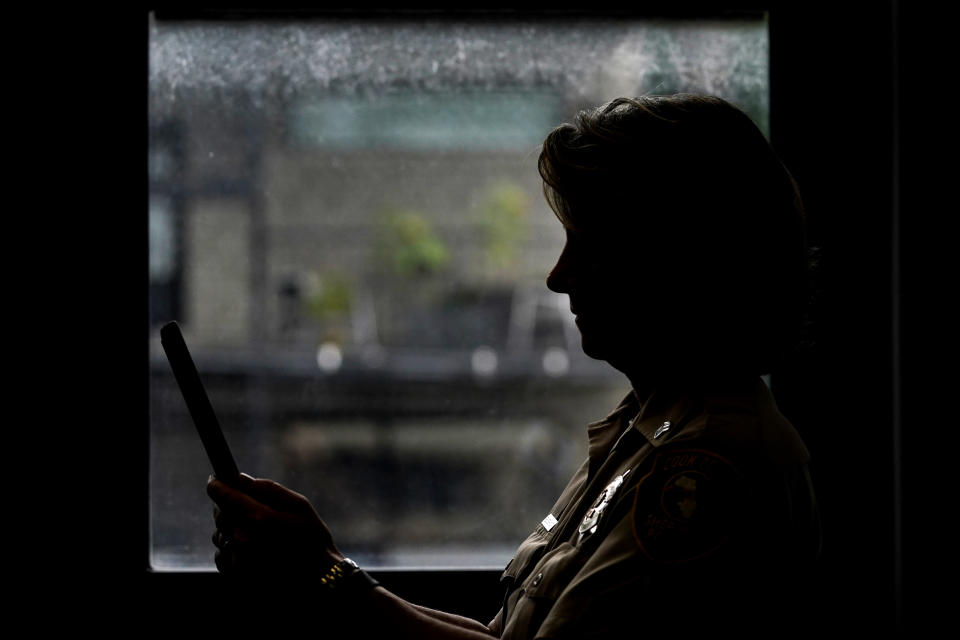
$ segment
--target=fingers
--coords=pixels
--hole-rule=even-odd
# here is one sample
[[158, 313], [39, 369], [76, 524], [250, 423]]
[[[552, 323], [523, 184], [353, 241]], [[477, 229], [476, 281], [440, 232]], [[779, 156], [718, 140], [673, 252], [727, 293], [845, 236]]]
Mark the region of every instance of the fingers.
[[249, 555], [245, 550], [248, 539], [243, 530], [222, 530], [218, 528], [213, 532], [211, 539], [217, 550], [214, 555], [215, 564], [220, 572], [236, 572], [238, 568], [238, 561], [243, 556]]
[[214, 476], [208, 477], [207, 490], [208, 496], [223, 508], [229, 510], [249, 511], [258, 504], [282, 511], [300, 512], [313, 509], [307, 498], [301, 494], [293, 491], [272, 480], [254, 478], [246, 474], [240, 474], [240, 481], [237, 487], [231, 487], [220, 481]]
[[248, 494], [263, 503], [277, 509], [286, 510], [299, 510], [310, 503], [306, 497], [270, 479], [251, 479], [249, 484], [246, 488]]
[[315, 564], [326, 568], [329, 563], [324, 553], [333, 547], [331, 536], [308, 500], [303, 496], [272, 480], [254, 478], [242, 473], [240, 480], [231, 486], [220, 481], [214, 476], [209, 476], [206, 489], [208, 496], [214, 501], [213, 512], [216, 527], [211, 539], [217, 549], [214, 558], [218, 571], [245, 574], [266, 570], [272, 572], [303, 571], [305, 566]]
[[221, 481], [214, 474], [208, 475], [207, 486], [207, 492], [210, 497], [213, 498], [229, 491], [245, 493], [255, 480], [254, 478], [242, 472], [232, 487]]
[[215, 564], [219, 572], [224, 573], [230, 573], [233, 567], [232, 564], [232, 558], [222, 551], [219, 550], [215, 553], [214, 558]]
[[214, 530], [212, 537], [212, 541], [217, 549], [214, 555], [215, 564], [219, 572], [224, 573], [229, 572], [233, 565], [232, 556], [228, 551], [229, 544], [228, 543], [229, 539], [225, 537], [219, 528]]
[[207, 484], [207, 494], [216, 504], [222, 512], [227, 512], [235, 516], [240, 515], [250, 518], [256, 518], [256, 514], [261, 512], [267, 508], [264, 504], [244, 492], [231, 487], [211, 476]]
[[223, 532], [231, 532], [235, 529], [236, 523], [222, 511], [216, 503], [213, 504], [213, 516], [216, 529]]
[[214, 545], [221, 551], [226, 551], [228, 547], [230, 547], [232, 543], [232, 538], [221, 529], [218, 528], [214, 530], [211, 538]]

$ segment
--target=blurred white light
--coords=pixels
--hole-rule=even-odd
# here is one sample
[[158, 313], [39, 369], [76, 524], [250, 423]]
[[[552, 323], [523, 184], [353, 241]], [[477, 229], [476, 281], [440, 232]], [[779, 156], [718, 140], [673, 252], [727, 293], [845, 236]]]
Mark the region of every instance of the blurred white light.
[[343, 359], [340, 347], [334, 343], [322, 343], [318, 349], [316, 358], [317, 363], [321, 370], [330, 373], [337, 371], [341, 367]]
[[492, 348], [485, 346], [481, 346], [474, 349], [471, 358], [471, 363], [474, 373], [483, 376], [487, 376], [491, 375], [496, 371], [498, 364], [498, 358], [496, 352]]
[[545, 372], [550, 376], [556, 377], [564, 375], [569, 371], [570, 363], [569, 357], [565, 349], [553, 346], [547, 349], [544, 354], [542, 360], [542, 365]]

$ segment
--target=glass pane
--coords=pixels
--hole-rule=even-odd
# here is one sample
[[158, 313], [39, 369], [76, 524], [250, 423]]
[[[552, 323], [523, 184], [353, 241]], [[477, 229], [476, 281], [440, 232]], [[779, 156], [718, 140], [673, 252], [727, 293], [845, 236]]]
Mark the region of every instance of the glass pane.
[[177, 133], [151, 137], [151, 319], [151, 550], [154, 569], [212, 568], [211, 509], [203, 490], [209, 467], [161, 350], [157, 332], [162, 322], [179, 320], [241, 469], [253, 475], [271, 477], [308, 496], [330, 526], [342, 551], [368, 567], [503, 567], [518, 544], [542, 519], [586, 451], [585, 424], [605, 416], [630, 388], [622, 374], [583, 355], [565, 297], [549, 293], [543, 281], [562, 247], [563, 231], [543, 200], [536, 165], [538, 146], [547, 132], [582, 109], [621, 95], [691, 91], [718, 94], [745, 109], [766, 131], [768, 106], [767, 35], [765, 19], [657, 21], [605, 20], [430, 19], [281, 22], [152, 22], [150, 36], [150, 130]]

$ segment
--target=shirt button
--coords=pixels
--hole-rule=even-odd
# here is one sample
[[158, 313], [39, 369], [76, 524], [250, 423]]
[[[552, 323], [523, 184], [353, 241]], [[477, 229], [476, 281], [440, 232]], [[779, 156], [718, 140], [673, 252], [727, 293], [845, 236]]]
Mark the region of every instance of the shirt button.
[[531, 584], [532, 587], [536, 587], [541, 582], [543, 575], [542, 573], [538, 573], [536, 577], [534, 579]]

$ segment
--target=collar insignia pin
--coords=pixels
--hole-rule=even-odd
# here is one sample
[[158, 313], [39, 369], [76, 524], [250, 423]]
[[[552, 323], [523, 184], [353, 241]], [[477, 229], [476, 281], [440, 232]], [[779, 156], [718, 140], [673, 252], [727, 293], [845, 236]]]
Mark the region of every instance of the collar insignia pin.
[[654, 434], [654, 439], [658, 439], [666, 433], [671, 427], [671, 421], [664, 421]]

